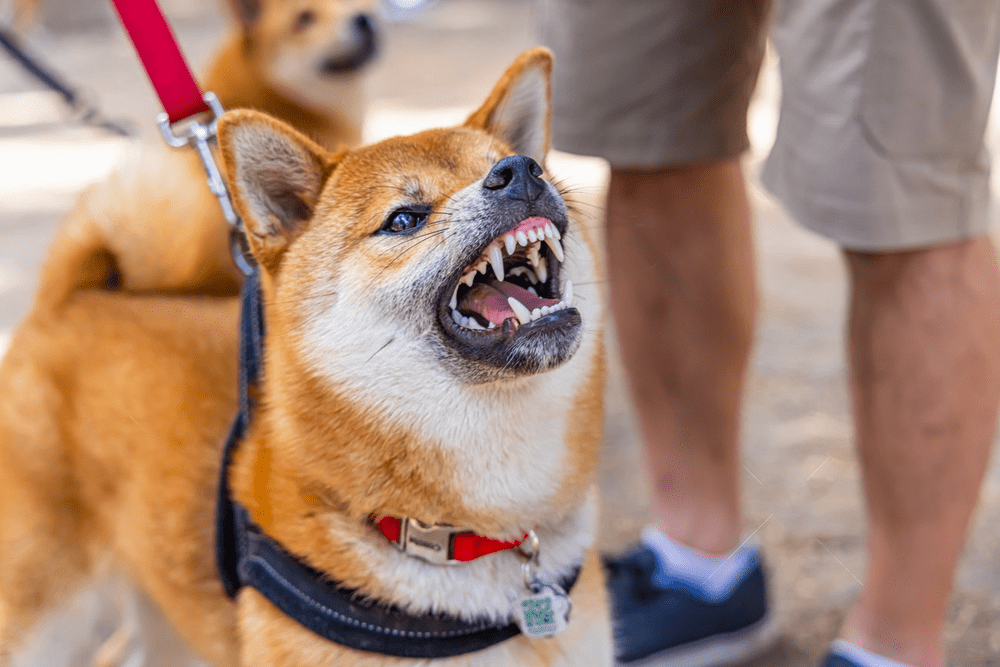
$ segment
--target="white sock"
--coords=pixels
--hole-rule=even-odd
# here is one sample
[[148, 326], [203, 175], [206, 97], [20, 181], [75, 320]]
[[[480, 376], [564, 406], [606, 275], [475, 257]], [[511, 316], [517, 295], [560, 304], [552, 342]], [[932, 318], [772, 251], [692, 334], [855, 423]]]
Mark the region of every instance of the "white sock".
[[682, 583], [690, 591], [709, 601], [718, 602], [729, 596], [746, 575], [758, 562], [757, 545], [748, 541], [728, 554], [712, 555], [676, 542], [652, 526], [647, 526], [642, 533], [643, 541], [657, 557], [659, 566], [653, 580], [664, 588]]
[[883, 657], [862, 648], [843, 639], [835, 639], [831, 646], [831, 652], [842, 656], [849, 659], [860, 667], [910, 667], [909, 665]]

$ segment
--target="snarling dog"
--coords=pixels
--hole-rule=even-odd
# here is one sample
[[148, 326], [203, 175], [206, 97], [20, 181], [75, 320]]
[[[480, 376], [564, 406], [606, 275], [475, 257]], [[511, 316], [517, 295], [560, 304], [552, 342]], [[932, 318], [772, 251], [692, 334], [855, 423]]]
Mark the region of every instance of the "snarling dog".
[[220, 147], [258, 272], [238, 299], [134, 294], [108, 287], [115, 259], [64, 233], [54, 243], [32, 313], [16, 332], [0, 371], [0, 610], [0, 652], [9, 657], [31, 640], [33, 629], [71, 595], [105, 573], [127, 578], [152, 598], [189, 645], [214, 665], [606, 665], [611, 663], [611, 640], [600, 566], [593, 546], [597, 509], [595, 471], [602, 434], [602, 307], [592, 241], [541, 169], [548, 146], [548, 51], [527, 51], [508, 69], [484, 105], [463, 124], [332, 154], [281, 122], [251, 110], [228, 112], [220, 122]]
[[229, 4], [238, 24], [208, 67], [204, 88], [216, 93], [225, 108], [254, 108], [282, 119], [328, 148], [335, 149], [341, 145], [356, 147], [361, 141], [365, 94], [365, 81], [378, 48], [378, 23], [375, 0], [230, 0]]

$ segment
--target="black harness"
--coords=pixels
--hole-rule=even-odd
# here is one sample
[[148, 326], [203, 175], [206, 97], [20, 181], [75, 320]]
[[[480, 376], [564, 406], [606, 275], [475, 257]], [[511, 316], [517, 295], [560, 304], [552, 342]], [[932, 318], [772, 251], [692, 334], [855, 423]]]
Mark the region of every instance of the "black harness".
[[[257, 383], [261, 368], [264, 333], [261, 298], [257, 270], [253, 269], [248, 275], [242, 290], [239, 391], [239, 409], [224, 448], [218, 493], [216, 552], [219, 573], [227, 594], [233, 599], [244, 585], [254, 588], [284, 613], [321, 637], [354, 649], [407, 658], [444, 658], [482, 650], [517, 635], [520, 631], [516, 623], [498, 625], [491, 621], [469, 622], [455, 617], [429, 614], [413, 615], [396, 608], [368, 601], [354, 591], [342, 589], [327, 577], [289, 554], [255, 525], [246, 509], [231, 497], [227, 473], [235, 451], [244, 435], [255, 406], [251, 390]], [[580, 572], [577, 568], [561, 585], [569, 591]]]

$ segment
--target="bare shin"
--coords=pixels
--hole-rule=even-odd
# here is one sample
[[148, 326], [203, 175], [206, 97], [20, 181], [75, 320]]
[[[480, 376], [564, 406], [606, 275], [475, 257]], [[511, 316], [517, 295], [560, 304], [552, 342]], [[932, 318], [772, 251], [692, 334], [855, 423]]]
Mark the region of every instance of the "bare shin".
[[996, 426], [1000, 386], [1000, 288], [993, 246], [983, 238], [923, 250], [882, 254], [846, 253], [852, 281], [849, 338], [851, 385], [855, 407], [857, 439], [869, 516], [869, 567], [863, 591], [842, 632], [847, 639], [877, 653], [920, 667], [940, 667], [943, 663], [942, 633], [955, 569], [978, 496]]
[[756, 291], [749, 208], [739, 160], [650, 171], [613, 170], [609, 189], [606, 227], [611, 299], [624, 361], [642, 428], [651, 480], [653, 521], [668, 535], [695, 548], [720, 554], [737, 546], [740, 534], [738, 440], [740, 407], [756, 315]]

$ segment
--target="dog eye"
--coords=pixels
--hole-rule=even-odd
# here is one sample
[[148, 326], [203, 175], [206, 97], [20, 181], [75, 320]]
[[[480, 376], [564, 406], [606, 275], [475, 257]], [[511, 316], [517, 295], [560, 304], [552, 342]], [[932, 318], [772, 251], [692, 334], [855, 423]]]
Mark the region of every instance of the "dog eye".
[[310, 10], [305, 10], [298, 14], [295, 21], [294, 30], [298, 32], [304, 30], [316, 22], [316, 15], [314, 11]]
[[416, 229], [423, 225], [428, 219], [430, 211], [427, 209], [398, 209], [390, 214], [381, 228], [380, 231], [388, 233], [402, 233], [411, 231]]

